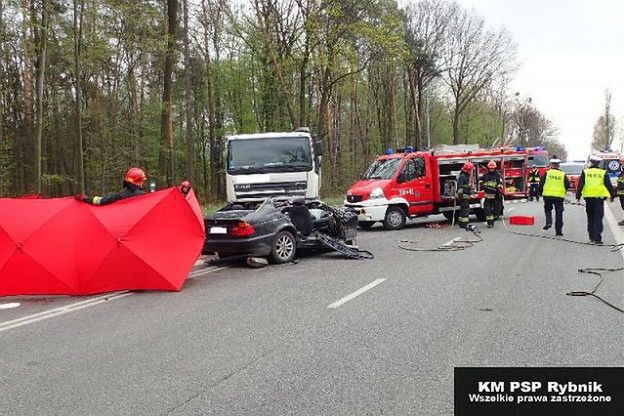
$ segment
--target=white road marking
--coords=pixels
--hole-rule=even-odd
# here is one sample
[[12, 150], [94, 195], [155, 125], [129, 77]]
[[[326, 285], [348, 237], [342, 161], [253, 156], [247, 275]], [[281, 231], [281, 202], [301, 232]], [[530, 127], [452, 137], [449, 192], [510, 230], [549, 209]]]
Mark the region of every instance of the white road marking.
[[[609, 206], [605, 206], [605, 215], [608, 224], [616, 240], [616, 244], [624, 243], [624, 233], [621, 228], [617, 223], [617, 221]], [[624, 249], [618, 250], [624, 259]]]
[[129, 291], [122, 291], [91, 299], [42, 312], [13, 320], [0, 323], [0, 332], [25, 325], [72, 312], [106, 302], [122, 298], [134, 294]]
[[[26, 325], [79, 310], [106, 302], [119, 299], [136, 293], [126, 289], [126, 291], [115, 292], [105, 295], [70, 304], [57, 308], [22, 317], [14, 320], [4, 322], [0, 322], [0, 332]], [[223, 269], [224, 267], [213, 267], [195, 271], [189, 274], [187, 280]], [[0, 309], [8, 309], [2, 308], [0, 304]]]
[[336, 302], [331, 304], [326, 308], [338, 308], [343, 304], [362, 294], [376, 286], [385, 281], [386, 279], [382, 278], [376, 280], [365, 286], [346, 296]]
[[12, 302], [14, 303], [10, 303], [0, 304], [0, 310], [12, 309], [20, 306], [20, 303]]

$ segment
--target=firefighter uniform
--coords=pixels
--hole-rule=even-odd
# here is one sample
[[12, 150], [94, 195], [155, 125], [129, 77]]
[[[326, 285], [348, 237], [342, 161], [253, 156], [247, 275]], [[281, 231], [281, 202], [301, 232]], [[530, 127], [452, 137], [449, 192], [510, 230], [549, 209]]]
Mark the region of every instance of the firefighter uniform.
[[120, 200], [133, 197], [146, 193], [138, 186], [128, 182], [124, 182], [124, 189], [120, 192], [102, 197], [98, 196], [87, 196], [82, 199], [83, 201], [93, 205], [107, 205]]
[[[622, 208], [624, 211], [624, 170], [621, 170], [618, 175], [616, 192], [620, 202]], [[623, 220], [619, 222], [618, 221], [618, 225], [624, 225], [624, 220]]]
[[493, 226], [495, 217], [499, 215], [501, 211], [502, 201], [500, 190], [502, 186], [502, 180], [500, 172], [496, 171], [488, 171], [482, 176], [483, 184], [483, 188], [485, 192], [484, 210], [488, 227]]
[[466, 172], [462, 170], [460, 173], [457, 184], [457, 196], [460, 208], [459, 210], [458, 225], [466, 230], [469, 223], [470, 205], [470, 198], [473, 193], [472, 187], [470, 183], [470, 172]]
[[555, 227], [556, 235], [562, 236], [564, 203], [566, 191], [569, 186], [569, 182], [565, 173], [558, 169], [558, 162], [550, 162], [553, 163], [552, 167], [544, 176], [539, 186], [538, 194], [543, 196], [544, 201], [545, 225], [542, 229], [547, 230], [552, 227], [552, 210], [555, 209]]
[[539, 170], [533, 167], [530, 172], [528, 177], [529, 189], [529, 201], [532, 201], [534, 197], [539, 202], [539, 195], [538, 191], [540, 182]]
[[590, 159], [592, 166], [584, 170], [581, 175], [576, 195], [577, 200], [583, 197], [585, 201], [587, 218], [588, 223], [587, 228], [590, 241], [598, 244], [602, 244], [602, 238], [604, 210], [604, 199], [613, 197], [614, 191], [609, 178], [605, 170], [597, 167], [601, 159]]

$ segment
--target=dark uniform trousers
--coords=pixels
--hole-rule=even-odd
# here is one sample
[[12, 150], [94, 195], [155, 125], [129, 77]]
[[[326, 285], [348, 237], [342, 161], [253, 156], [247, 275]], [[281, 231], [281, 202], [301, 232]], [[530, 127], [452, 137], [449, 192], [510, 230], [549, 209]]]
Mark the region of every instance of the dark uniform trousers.
[[621, 205], [621, 207], [624, 211], [624, 196], [619, 196], [619, 200]]
[[587, 227], [590, 240], [595, 241], [602, 241], [601, 235], [603, 231], [604, 203], [604, 198], [591, 198], [585, 197], [586, 212], [588, 220], [588, 225]]
[[488, 224], [493, 224], [495, 217], [501, 215], [501, 210], [502, 200], [496, 197], [492, 198], [488, 198], [486, 197], [484, 201], [484, 211]]
[[564, 198], [550, 197], [544, 197], [544, 208], [546, 223], [546, 225], [552, 225], [552, 211], [554, 206], [555, 212], [555, 229], [557, 233], [562, 233], [563, 223]]
[[458, 220], [459, 224], [462, 228], [466, 228], [469, 222], [470, 210], [470, 195], [464, 195], [459, 195], [459, 213]]
[[529, 200], [532, 201], [534, 197], [538, 202], [539, 200], [539, 196], [538, 192], [539, 184], [538, 182], [533, 182], [529, 183]]

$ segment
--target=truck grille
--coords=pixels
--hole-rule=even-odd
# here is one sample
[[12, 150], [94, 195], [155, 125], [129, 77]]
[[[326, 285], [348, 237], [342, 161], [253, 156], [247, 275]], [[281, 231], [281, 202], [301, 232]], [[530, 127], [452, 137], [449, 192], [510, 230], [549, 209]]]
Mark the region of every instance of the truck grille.
[[306, 196], [307, 182], [303, 181], [297, 182], [282, 182], [270, 183], [248, 184], [241, 184], [235, 185], [235, 191], [237, 199], [243, 199], [247, 198], [254, 199], [263, 199], [272, 196], [278, 196], [282, 195], [293, 196]]

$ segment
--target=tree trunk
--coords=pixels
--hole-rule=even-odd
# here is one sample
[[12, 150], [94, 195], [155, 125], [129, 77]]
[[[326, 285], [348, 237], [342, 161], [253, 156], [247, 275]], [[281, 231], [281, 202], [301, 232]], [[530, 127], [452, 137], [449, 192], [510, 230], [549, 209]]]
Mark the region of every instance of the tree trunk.
[[162, 139], [161, 146], [160, 166], [161, 174], [164, 168], [166, 182], [169, 187], [175, 182], [174, 161], [173, 115], [172, 100], [172, 76], [175, 60], [176, 38], [177, 12], [178, 3], [177, 0], [166, 0], [167, 19], [166, 30], [166, 36], [167, 42], [163, 78], [162, 110], [161, 117], [161, 135]]
[[194, 185], [194, 152], [193, 129], [192, 123], [193, 105], [193, 86], [191, 70], [190, 44], [189, 33], [189, 25], [188, 21], [189, 15], [189, 0], [184, 0], [184, 44], [185, 76], [186, 90], [185, 94], [186, 102], [186, 179]]
[[84, 6], [84, 0], [80, 0], [80, 11], [78, 11], [78, 0], [73, 0], [73, 13], [74, 53], [75, 79], [75, 91], [76, 97], [75, 101], [76, 121], [76, 130], [78, 145], [78, 165], [79, 193], [85, 194], [84, 155], [83, 148], [82, 121], [82, 105], [81, 100], [82, 96], [80, 62], [82, 32], [82, 21]]
[[458, 100], [456, 100], [456, 103], [453, 108], [453, 126], [452, 124], [453, 130], [453, 145], [455, 145], [459, 144], [459, 129], [460, 111]]
[[48, 13], [48, 0], [43, 0], [42, 7], [41, 32], [38, 63], [37, 86], [37, 133], [35, 147], [35, 177], [37, 194], [42, 194], [42, 140], [44, 120], [43, 111], [43, 100], [46, 60], [47, 45]]

